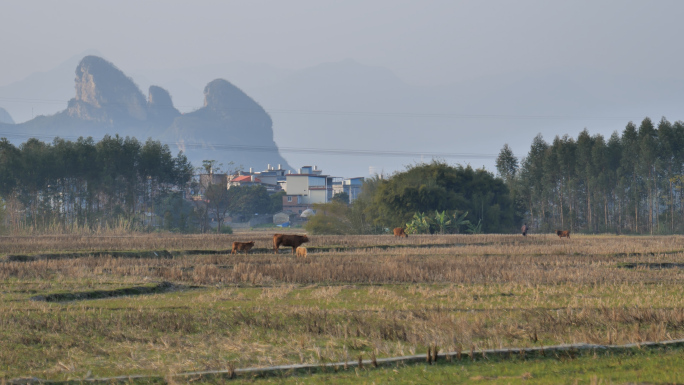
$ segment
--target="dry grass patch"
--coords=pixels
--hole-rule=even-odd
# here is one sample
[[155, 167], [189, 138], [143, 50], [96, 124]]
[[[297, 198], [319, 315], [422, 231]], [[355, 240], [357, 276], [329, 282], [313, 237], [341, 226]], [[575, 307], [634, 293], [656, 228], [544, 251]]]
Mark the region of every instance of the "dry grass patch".
[[[128, 374], [167, 374], [173, 372], [214, 369], [229, 363], [236, 367], [355, 360], [360, 353], [369, 359], [371, 351], [379, 357], [423, 353], [428, 346], [439, 346], [441, 351], [476, 348], [522, 347], [581, 342], [610, 344], [684, 337], [684, 268], [649, 268], [655, 264], [684, 264], [684, 237], [573, 236], [572, 241], [551, 236], [468, 235], [424, 236], [396, 239], [392, 236], [312, 237], [311, 250], [313, 258], [301, 259], [268, 253], [245, 255], [186, 253], [198, 249], [226, 250], [233, 240], [255, 239], [258, 246], [269, 247], [271, 233], [226, 236], [162, 235], [109, 238], [75, 236], [0, 239], [0, 254], [120, 250], [177, 250], [173, 258], [118, 258], [110, 256], [88, 256], [70, 259], [0, 262], [0, 345], [10, 349], [0, 349], [0, 379], [30, 375], [52, 379], [81, 378], [90, 370], [93, 376]], [[181, 287], [201, 286], [201, 290], [184, 290], [105, 299], [51, 303], [32, 301], [31, 297], [56, 293], [72, 293], [154, 285], [165, 280]], [[323, 251], [325, 246], [338, 246], [338, 251]]]
[[261, 299], [267, 299], [272, 300], [274, 299], [279, 300], [284, 298], [291, 293], [294, 289], [294, 285], [284, 285], [282, 286], [278, 286], [270, 288], [263, 288], [260, 296], [258, 297]]

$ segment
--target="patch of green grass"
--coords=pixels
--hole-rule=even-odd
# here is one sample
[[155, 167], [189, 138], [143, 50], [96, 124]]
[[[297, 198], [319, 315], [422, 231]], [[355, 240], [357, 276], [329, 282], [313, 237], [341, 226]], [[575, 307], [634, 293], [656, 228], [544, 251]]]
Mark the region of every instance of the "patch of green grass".
[[253, 226], [253, 229], [279, 229], [275, 223], [263, 223], [265, 224], [260, 224]]
[[[575, 358], [564, 354], [527, 360], [517, 358], [507, 359], [494, 358], [472, 362], [468, 360], [447, 362], [439, 360], [435, 365], [419, 364], [360, 369], [352, 368], [335, 372], [331, 369], [326, 373], [319, 372], [308, 375], [297, 374], [289, 376], [280, 375], [271, 377], [253, 378], [238, 378], [230, 383], [243, 384], [386, 384], [445, 384], [449, 383], [516, 384], [587, 384], [610, 383], [681, 383], [684, 379], [684, 373], [681, 369], [684, 358], [684, 349], [636, 349], [616, 354], [608, 352], [596, 352], [586, 351]], [[206, 379], [198, 383], [215, 383], [214, 379]]]
[[[351, 358], [363, 354], [366, 358], [378, 348], [378, 358], [418, 353], [435, 341], [461, 343], [467, 347], [472, 342], [483, 348], [504, 346], [521, 347], [558, 344], [596, 338], [606, 344], [609, 326], [614, 339], [629, 339], [635, 324], [625, 321], [613, 322], [612, 310], [566, 309], [577, 286], [566, 285], [531, 288], [508, 285], [377, 285], [238, 287], [224, 287], [58, 303], [23, 301], [47, 288], [51, 293], [60, 287], [76, 291], [84, 282], [55, 282], [46, 287], [38, 281], [32, 285], [13, 283], [13, 301], [22, 303], [21, 309], [9, 302], [0, 303], [4, 308], [0, 341], [12, 348], [0, 353], [0, 377], [13, 378], [30, 374], [49, 379], [65, 379], [90, 372], [99, 377], [128, 374], [154, 374], [219, 369], [232, 361], [237, 368], [271, 364], [331, 362], [340, 360], [346, 350]], [[630, 285], [624, 285], [604, 294], [601, 287], [581, 286], [582, 293], [631, 298]], [[651, 297], [669, 297], [677, 288], [662, 285], [647, 289], [641, 294]], [[658, 313], [646, 313], [646, 317], [657, 317], [641, 332], [648, 333], [660, 322]], [[563, 310], [534, 308], [533, 300], [538, 297], [545, 306], [554, 305]], [[627, 313], [616, 317], [633, 317]]]

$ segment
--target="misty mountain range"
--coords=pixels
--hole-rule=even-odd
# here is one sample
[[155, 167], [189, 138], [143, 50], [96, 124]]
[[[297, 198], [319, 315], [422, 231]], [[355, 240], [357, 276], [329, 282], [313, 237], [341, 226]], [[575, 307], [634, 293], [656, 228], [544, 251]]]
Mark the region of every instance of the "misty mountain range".
[[[556, 135], [576, 135], [583, 129], [608, 136], [614, 131], [621, 131], [630, 120], [639, 121], [647, 116], [657, 121], [664, 115], [671, 121], [684, 119], [684, 81], [675, 79], [633, 78], [628, 75], [573, 68], [524, 73], [511, 73], [489, 78], [480, 78], [442, 86], [418, 86], [407, 84], [387, 69], [345, 60], [294, 71], [239, 62], [173, 70], [152, 69], [131, 71], [132, 78], [145, 88], [155, 83], [166, 89], [185, 121], [195, 120], [202, 114], [185, 116], [204, 107], [201, 103], [204, 86], [213, 79], [223, 78], [249, 95], [249, 99], [261, 106], [273, 122], [273, 138], [284, 158], [296, 167], [316, 164], [327, 173], [339, 176], [366, 176], [371, 165], [375, 171], [391, 172], [416, 161], [427, 160], [434, 154], [452, 163], [469, 164], [494, 171], [494, 159], [503, 145], [508, 143], [519, 158], [525, 155], [534, 136], [540, 133], [549, 141]], [[73, 95], [73, 69], [79, 62], [72, 60], [52, 70], [0, 88], [0, 107], [4, 107], [18, 123], [34, 115], [59, 112]], [[224, 148], [211, 158], [225, 163], [238, 157], [239, 152]], [[157, 136], [175, 144], [174, 135], [189, 134], [177, 127]], [[261, 162], [253, 167], [262, 168], [267, 164], [288, 163], [284, 161]], [[227, 137], [214, 143], [231, 143], [235, 138]]]
[[0, 123], [5, 123], [14, 124], [14, 122], [11, 116], [5, 109], [1, 108], [0, 109]]
[[146, 98], [135, 83], [113, 64], [97, 56], [90, 55], [83, 58], [76, 68], [75, 87], [76, 95], [70, 99], [65, 110], [49, 115], [40, 115], [25, 122], [16, 124], [0, 123], [0, 134], [15, 139], [25, 140], [33, 136], [44, 140], [58, 137], [73, 140], [81, 136], [99, 139], [108, 134], [135, 137], [142, 141], [151, 138], [172, 145], [177, 152], [182, 150], [195, 166], [201, 166], [203, 160], [217, 160], [219, 165], [226, 150], [232, 151], [230, 160], [236, 166], [225, 164], [227, 170], [238, 166], [264, 168], [269, 164], [280, 165], [287, 170], [292, 168], [280, 155], [273, 139], [272, 121], [262, 107], [239, 89], [224, 79], [213, 80], [204, 87], [204, 105], [193, 112], [182, 114], [174, 106], [169, 92], [159, 86], [151, 85]]

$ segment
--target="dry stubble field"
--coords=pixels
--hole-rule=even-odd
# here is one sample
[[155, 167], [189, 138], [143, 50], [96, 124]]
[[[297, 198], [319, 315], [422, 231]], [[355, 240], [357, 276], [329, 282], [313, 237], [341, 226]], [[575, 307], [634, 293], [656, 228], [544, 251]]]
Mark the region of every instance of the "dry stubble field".
[[[360, 355], [382, 357], [423, 353], [431, 344], [443, 351], [581, 343], [611, 344], [684, 338], [684, 237], [574, 236], [569, 240], [550, 235], [432, 235], [396, 239], [392, 236], [312, 236], [307, 259], [295, 259], [285, 247], [279, 255], [272, 254], [271, 232], [251, 232], [228, 235], [200, 235], [48, 236], [0, 238], [0, 370], [0, 380], [28, 376], [58, 380], [131, 374], [165, 375], [200, 370], [353, 360]], [[235, 240], [257, 242], [251, 255], [230, 255], [230, 243]]]

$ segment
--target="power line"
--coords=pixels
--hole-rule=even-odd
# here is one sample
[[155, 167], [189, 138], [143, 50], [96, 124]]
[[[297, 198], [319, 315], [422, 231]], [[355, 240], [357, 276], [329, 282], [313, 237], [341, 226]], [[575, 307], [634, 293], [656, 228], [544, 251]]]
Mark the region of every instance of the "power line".
[[[535, 120], [638, 120], [643, 117], [627, 116], [595, 116], [573, 115], [543, 115], [529, 114], [525, 115], [507, 114], [465, 114], [459, 113], [401, 112], [379, 111], [348, 111], [326, 110], [286, 109], [271, 108], [263, 110], [270, 114], [318, 115], [326, 116], [353, 116], [386, 117], [425, 118], [477, 119]], [[57, 104], [64, 104], [68, 102], [64, 100], [46, 99], [12, 98], [0, 97], [0, 101], [26, 103]], [[262, 108], [222, 108], [221, 111], [232, 112], [247, 112], [252, 111], [257, 112], [261, 112]], [[158, 108], [166, 108], [171, 109], [179, 107], [197, 110], [202, 106], [158, 106]], [[127, 105], [124, 103], [108, 102], [109, 105]]]
[[[214, 143], [208, 144], [197, 142], [183, 142], [181, 143], [160, 141], [161, 144], [193, 149], [211, 149], [224, 152], [235, 151], [266, 152], [300, 153], [307, 154], [342, 155], [372, 156], [391, 157], [412, 157], [451, 158], [486, 159], [493, 159], [497, 157], [497, 154], [475, 153], [459, 153], [404, 151], [396, 150], [392, 151], [382, 150], [333, 149], [290, 147], [274, 147], [250, 145], [235, 145], [223, 143]], [[47, 140], [54, 139], [54, 136], [46, 135], [36, 135], [21, 133], [9, 132], [10, 136], [5, 133], [0, 133], [0, 136], [5, 137], [18, 139], [23, 138], [33, 138]], [[60, 136], [58, 137], [67, 140], [78, 140], [77, 136]]]

